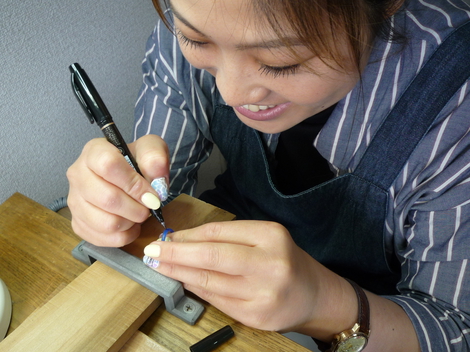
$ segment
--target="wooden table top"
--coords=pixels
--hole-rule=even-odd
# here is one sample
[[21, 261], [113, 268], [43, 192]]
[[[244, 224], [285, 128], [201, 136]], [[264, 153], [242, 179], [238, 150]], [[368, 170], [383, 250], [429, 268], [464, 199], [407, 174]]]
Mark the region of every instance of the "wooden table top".
[[[86, 265], [72, 257], [71, 251], [81, 240], [71, 229], [70, 220], [17, 193], [0, 206], [0, 277], [6, 284], [12, 297], [13, 309], [12, 319], [8, 334], [12, 333], [32, 312], [46, 303], [86, 269]], [[166, 311], [164, 305], [160, 306], [139, 329], [157, 343], [152, 350], [169, 352], [189, 351], [189, 347], [203, 338], [226, 325], [231, 325], [236, 336], [215, 351], [309, 351], [278, 333], [262, 331], [246, 327], [206, 303], [202, 302], [205, 306], [206, 310], [194, 326], [190, 326]], [[205, 204], [193, 198], [187, 197], [179, 208], [196, 205], [197, 210], [193, 216], [208, 221], [217, 221], [219, 214], [214, 217], [214, 213], [205, 211]], [[152, 228], [152, 218], [144, 226]], [[192, 219], [188, 219], [188, 228]]]

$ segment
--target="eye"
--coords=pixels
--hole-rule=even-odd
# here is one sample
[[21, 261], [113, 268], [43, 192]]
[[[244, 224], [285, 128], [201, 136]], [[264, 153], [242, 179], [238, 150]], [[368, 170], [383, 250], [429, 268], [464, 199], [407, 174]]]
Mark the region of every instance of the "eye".
[[179, 30], [178, 30], [176, 34], [179, 40], [182, 45], [189, 46], [192, 48], [200, 48], [208, 43], [204, 42], [193, 40], [187, 37]]
[[291, 75], [296, 74], [301, 65], [299, 64], [295, 64], [287, 66], [279, 67], [265, 65], [262, 65], [259, 70], [262, 74], [268, 75], [272, 75], [275, 78], [279, 77], [283, 77]]

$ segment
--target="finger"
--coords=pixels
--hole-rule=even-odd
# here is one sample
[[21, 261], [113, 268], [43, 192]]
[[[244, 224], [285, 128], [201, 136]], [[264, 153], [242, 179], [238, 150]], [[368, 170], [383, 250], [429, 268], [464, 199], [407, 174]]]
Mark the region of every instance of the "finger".
[[96, 231], [106, 234], [122, 231], [125, 231], [131, 227], [132, 227], [135, 222], [120, 216], [108, 212], [90, 203], [83, 199], [77, 198], [73, 200], [68, 200], [69, 206], [73, 215], [73, 219], [81, 219], [87, 222], [89, 226], [96, 229]]
[[149, 181], [163, 177], [164, 177], [168, 183], [169, 177], [169, 151], [166, 142], [160, 137], [156, 135], [147, 135], [140, 138], [136, 141], [130, 144], [129, 143], [129, 148], [135, 157], [140, 169], [144, 176]]
[[207, 224], [191, 229], [178, 231], [171, 234], [172, 241], [177, 242], [212, 242], [240, 244], [247, 246], [276, 245], [276, 241], [282, 241], [282, 237], [290, 237], [286, 229], [281, 225], [273, 222], [261, 221], [240, 221], [216, 222]]
[[[85, 219], [90, 215], [90, 220], [94, 218], [94, 211], [101, 209], [108, 213], [117, 215], [135, 222], [144, 222], [148, 216], [149, 212], [147, 207], [136, 201], [121, 189], [93, 172], [93, 171], [86, 167], [82, 167], [79, 171], [73, 171], [77, 166], [73, 165], [69, 169], [67, 173], [70, 185], [69, 198], [69, 206], [74, 214], [80, 214], [80, 210], [87, 210], [86, 214], [80, 216]], [[91, 210], [87, 203], [98, 209]]]
[[[72, 217], [72, 228], [76, 234], [85, 240], [97, 246], [116, 247], [121, 247], [135, 240], [140, 235], [140, 224], [136, 224], [124, 219], [97, 209], [91, 212], [94, 216], [86, 216], [84, 222], [81, 217], [75, 216]], [[82, 211], [82, 214], [87, 214], [87, 211]]]
[[250, 247], [235, 244], [219, 243], [200, 243], [154, 242], [143, 249], [145, 255], [153, 258], [161, 262], [176, 265], [201, 269], [211, 270], [231, 275], [252, 275], [258, 266], [257, 261], [262, 259], [257, 257], [257, 252]]
[[[101, 140], [94, 140], [92, 143], [88, 143], [83, 153], [86, 167], [93, 173], [105, 182], [99, 183], [95, 177], [92, 182], [88, 183], [94, 187], [81, 187], [84, 191], [88, 188], [87, 199], [94, 199], [93, 203], [100, 207], [105, 207], [104, 210], [123, 216], [125, 211], [134, 211], [126, 216], [131, 216], [137, 222], [145, 215], [149, 213], [141, 207], [132, 206], [132, 199], [147, 208], [158, 209], [161, 205], [155, 190], [151, 186], [147, 180], [133, 169], [122, 156], [118, 149], [108, 143]], [[110, 187], [104, 183], [113, 184], [115, 188]], [[97, 186], [104, 187], [104, 192]], [[97, 197], [99, 197], [105, 200], [101, 200]], [[121, 209], [121, 211], [113, 209]], [[134, 216], [138, 216], [137, 220]]]
[[252, 291], [252, 286], [248, 285], [247, 279], [241, 276], [235, 276], [209, 270], [204, 270], [183, 266], [164, 263], [160, 263], [156, 270], [160, 273], [191, 286], [196, 287], [209, 293], [216, 295], [241, 299], [249, 299]]

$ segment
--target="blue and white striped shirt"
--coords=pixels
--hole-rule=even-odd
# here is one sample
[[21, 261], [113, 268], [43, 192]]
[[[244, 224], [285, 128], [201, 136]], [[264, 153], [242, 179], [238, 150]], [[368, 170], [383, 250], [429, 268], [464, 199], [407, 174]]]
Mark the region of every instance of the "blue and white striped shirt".
[[[386, 248], [400, 259], [402, 266], [402, 278], [398, 285], [401, 295], [386, 297], [403, 307], [415, 326], [420, 342], [422, 351], [470, 351], [470, 230], [470, 89], [468, 80], [442, 111], [426, 136], [414, 151], [400, 174], [391, 187], [386, 224]], [[405, 32], [408, 39], [406, 45], [378, 40], [360, 82], [338, 105], [314, 142], [320, 153], [329, 161], [337, 176], [354, 170], [378, 127], [430, 55], [455, 28], [470, 20], [470, 6], [462, 0], [411, 0], [393, 17], [393, 25]], [[143, 84], [136, 105], [134, 139], [149, 133], [160, 135], [169, 145], [171, 156], [170, 191], [172, 198], [182, 192], [193, 194], [197, 181], [197, 170], [210, 154], [213, 146], [209, 128], [216, 89], [214, 78], [206, 72], [192, 67], [183, 57], [175, 37], [159, 22], [147, 43], [147, 49], [143, 63]], [[272, 151], [276, 148], [277, 135], [264, 135]]]

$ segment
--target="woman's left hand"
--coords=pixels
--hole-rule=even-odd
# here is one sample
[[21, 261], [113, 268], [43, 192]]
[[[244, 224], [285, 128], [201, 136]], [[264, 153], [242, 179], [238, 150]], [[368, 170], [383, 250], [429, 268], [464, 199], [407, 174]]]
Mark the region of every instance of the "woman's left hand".
[[145, 254], [161, 262], [156, 270], [162, 274], [182, 282], [184, 287], [243, 324], [260, 329], [282, 331], [299, 329], [314, 317], [316, 304], [318, 296], [318, 287], [317, 283], [321, 282], [320, 276], [326, 269], [295, 244], [286, 228], [274, 222], [254, 221], [234, 221], [208, 224], [192, 229], [171, 233], [171, 242], [154, 242], [145, 249]]

